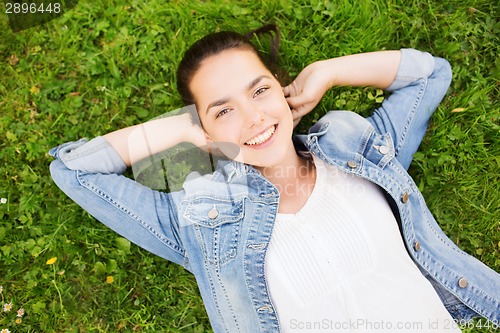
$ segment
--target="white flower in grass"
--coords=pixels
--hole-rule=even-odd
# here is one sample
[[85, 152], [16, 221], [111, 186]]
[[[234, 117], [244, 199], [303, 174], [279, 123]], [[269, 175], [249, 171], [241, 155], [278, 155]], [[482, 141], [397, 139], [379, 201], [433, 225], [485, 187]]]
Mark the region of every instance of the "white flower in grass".
[[21, 318], [25, 313], [25, 312], [24, 308], [20, 308], [17, 312], [17, 317]]
[[9, 333], [11, 332], [7, 329], [2, 329], [0, 332], [1, 333]]
[[5, 303], [3, 309], [4, 312], [9, 312], [12, 308], [12, 303]]
[[1, 204], [6, 204], [7, 203], [7, 199], [5, 198], [1, 198], [0, 201]]

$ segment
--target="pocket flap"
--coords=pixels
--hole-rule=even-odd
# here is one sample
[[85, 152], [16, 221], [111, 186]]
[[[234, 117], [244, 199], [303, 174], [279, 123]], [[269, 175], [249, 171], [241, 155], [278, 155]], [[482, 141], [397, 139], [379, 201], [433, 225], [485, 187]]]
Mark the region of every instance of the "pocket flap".
[[197, 199], [191, 200], [187, 206], [183, 216], [186, 220], [204, 227], [213, 228], [223, 224], [235, 222], [241, 220], [243, 217], [243, 199], [222, 198], [204, 197], [198, 197]]

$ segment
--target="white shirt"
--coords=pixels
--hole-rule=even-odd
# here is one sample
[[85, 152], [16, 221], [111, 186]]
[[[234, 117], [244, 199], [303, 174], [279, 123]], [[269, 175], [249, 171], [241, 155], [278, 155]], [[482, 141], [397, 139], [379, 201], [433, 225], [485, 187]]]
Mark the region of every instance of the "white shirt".
[[346, 174], [314, 157], [317, 170], [316, 184], [312, 193], [305, 205], [297, 214], [278, 214], [266, 257], [265, 270], [272, 301], [276, 309], [283, 332], [460, 332], [429, 282], [421, 273], [409, 256], [404, 246], [397, 222], [381, 190], [376, 185], [357, 176]]

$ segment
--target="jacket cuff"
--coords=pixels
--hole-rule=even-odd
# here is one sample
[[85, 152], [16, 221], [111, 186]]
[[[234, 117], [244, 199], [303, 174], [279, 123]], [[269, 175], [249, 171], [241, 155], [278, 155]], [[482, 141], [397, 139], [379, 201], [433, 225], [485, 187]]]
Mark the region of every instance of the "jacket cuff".
[[391, 85], [385, 90], [392, 91], [403, 88], [420, 79], [429, 77], [432, 73], [435, 66], [434, 57], [429, 53], [420, 51], [413, 49], [401, 49], [402, 57], [395, 79]]
[[107, 174], [114, 173], [120, 174], [124, 172], [127, 167], [119, 155], [103, 136], [99, 136], [89, 141], [84, 138], [74, 142], [69, 142], [53, 148], [49, 152], [50, 155], [63, 162], [68, 169], [74, 170], [78, 170], [90, 173], [103, 173]]

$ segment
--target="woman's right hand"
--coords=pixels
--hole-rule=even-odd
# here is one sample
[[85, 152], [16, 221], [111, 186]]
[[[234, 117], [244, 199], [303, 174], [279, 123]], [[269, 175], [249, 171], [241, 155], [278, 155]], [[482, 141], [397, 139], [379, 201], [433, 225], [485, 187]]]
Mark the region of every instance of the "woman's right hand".
[[186, 125], [183, 128], [184, 135], [183, 140], [184, 142], [188, 142], [206, 151], [206, 147], [208, 143], [206, 137], [205, 133], [201, 126], [197, 124], [192, 121], [192, 115], [189, 113], [185, 113], [179, 116], [179, 117], [184, 120]]

